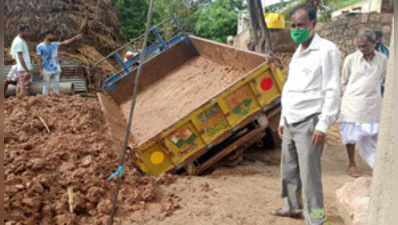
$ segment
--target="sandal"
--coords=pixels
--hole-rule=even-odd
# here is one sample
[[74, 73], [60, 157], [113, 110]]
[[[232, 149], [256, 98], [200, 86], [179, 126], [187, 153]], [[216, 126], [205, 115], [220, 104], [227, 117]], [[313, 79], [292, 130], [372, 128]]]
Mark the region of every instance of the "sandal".
[[271, 211], [271, 215], [282, 217], [289, 217], [296, 218], [300, 218], [302, 217], [302, 213], [301, 210], [295, 210], [291, 211], [281, 208]]

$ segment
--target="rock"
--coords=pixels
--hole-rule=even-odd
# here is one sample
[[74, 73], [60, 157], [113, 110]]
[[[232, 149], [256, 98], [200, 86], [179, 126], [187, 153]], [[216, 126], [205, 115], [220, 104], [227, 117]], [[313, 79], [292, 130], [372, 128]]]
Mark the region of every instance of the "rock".
[[112, 209], [112, 202], [109, 200], [103, 200], [98, 204], [97, 209], [103, 214], [110, 214]]
[[339, 212], [340, 215], [343, 219], [345, 224], [350, 225], [368, 225], [368, 207], [370, 196], [371, 177], [362, 177], [357, 179], [352, 182], [347, 183], [341, 188], [336, 191], [337, 200]]
[[38, 170], [43, 168], [46, 164], [46, 160], [40, 158], [36, 158], [31, 160], [32, 165], [32, 169], [34, 170]]
[[56, 216], [55, 221], [56, 221], [56, 225], [70, 225], [72, 222], [72, 217], [64, 214]]
[[103, 193], [104, 193], [103, 189], [96, 187], [90, 187], [89, 191], [88, 189], [88, 195], [87, 193], [88, 200], [92, 202], [97, 203], [102, 196], [103, 198]]
[[92, 162], [92, 156], [87, 156], [83, 158], [81, 164], [81, 166], [86, 167], [88, 167]]
[[7, 225], [15, 225], [18, 224], [14, 221], [8, 221], [4, 224]]
[[44, 188], [43, 187], [40, 183], [36, 182], [38, 183], [34, 183], [32, 186], [32, 190], [37, 193], [39, 193], [39, 194], [44, 192]]

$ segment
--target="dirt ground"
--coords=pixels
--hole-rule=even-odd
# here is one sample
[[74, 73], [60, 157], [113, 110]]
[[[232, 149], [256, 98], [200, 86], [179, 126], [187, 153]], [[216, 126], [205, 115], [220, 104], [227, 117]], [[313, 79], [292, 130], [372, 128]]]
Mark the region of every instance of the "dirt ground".
[[[96, 99], [92, 98], [54, 96], [50, 97], [39, 96], [35, 97], [7, 99], [5, 103], [5, 175], [6, 181], [5, 208], [8, 216], [6, 225], [33, 224], [105, 224], [110, 212], [111, 202], [115, 181], [107, 182], [107, 178], [117, 167], [119, 149], [115, 149], [107, 133], [103, 117]], [[244, 161], [239, 166], [232, 168], [218, 168], [209, 175], [198, 177], [177, 177], [163, 176], [159, 178], [139, 175], [129, 158], [125, 167], [125, 173], [119, 200], [120, 206], [116, 224], [133, 225], [212, 225], [251, 225], [262, 224], [289, 225], [304, 224], [303, 220], [276, 218], [268, 214], [271, 210], [281, 206], [280, 196], [279, 169], [280, 150], [268, 150], [253, 148], [246, 152]], [[347, 162], [344, 148], [341, 144], [335, 125], [330, 131], [323, 159], [323, 179], [326, 207], [330, 225], [344, 225], [337, 213], [335, 191], [346, 182], [353, 180], [346, 173]], [[361, 161], [360, 168], [363, 175], [370, 176], [370, 170]], [[68, 192], [71, 188], [74, 201], [70, 204]], [[69, 212], [71, 204], [74, 209], [73, 213]]]
[[[179, 177], [174, 184], [162, 188], [162, 192], [172, 192], [181, 198], [180, 204], [181, 208], [163, 221], [151, 220], [144, 223], [136, 223], [133, 216], [122, 219], [122, 225], [129, 225], [141, 224], [150, 225], [248, 225], [304, 225], [304, 220], [274, 217], [269, 214], [271, 210], [282, 206], [280, 198], [280, 184], [279, 169], [280, 149], [263, 151], [255, 150], [247, 152], [246, 159], [241, 166], [233, 168], [219, 168], [211, 175], [199, 177]], [[339, 217], [336, 202], [335, 191], [345, 183], [354, 179], [346, 175], [347, 158], [344, 147], [340, 144], [336, 125], [329, 130], [328, 140], [323, 157], [323, 182], [325, 201], [328, 220], [327, 225], [344, 225], [343, 220]], [[362, 176], [370, 176], [371, 170], [356, 156]]]

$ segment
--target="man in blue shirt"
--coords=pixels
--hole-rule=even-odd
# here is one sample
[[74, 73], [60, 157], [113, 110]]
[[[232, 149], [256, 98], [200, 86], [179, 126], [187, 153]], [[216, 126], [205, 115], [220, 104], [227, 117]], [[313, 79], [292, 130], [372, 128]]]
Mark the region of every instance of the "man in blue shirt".
[[55, 42], [55, 36], [53, 30], [48, 30], [42, 34], [43, 41], [36, 48], [36, 52], [38, 56], [40, 74], [43, 78], [44, 82], [42, 93], [44, 95], [48, 95], [50, 85], [54, 92], [54, 93], [58, 94], [60, 93], [59, 89], [59, 85], [61, 70], [59, 61], [58, 56], [58, 50], [60, 46], [69, 44], [77, 40], [81, 39], [82, 35], [78, 35], [70, 39], [60, 42]]
[[[389, 48], [385, 45], [382, 42], [383, 33], [380, 31], [375, 31], [376, 37], [376, 50], [382, 53], [388, 58], [389, 58]], [[382, 96], [384, 93], [386, 77], [386, 74], [383, 74], [382, 87], [381, 86]]]

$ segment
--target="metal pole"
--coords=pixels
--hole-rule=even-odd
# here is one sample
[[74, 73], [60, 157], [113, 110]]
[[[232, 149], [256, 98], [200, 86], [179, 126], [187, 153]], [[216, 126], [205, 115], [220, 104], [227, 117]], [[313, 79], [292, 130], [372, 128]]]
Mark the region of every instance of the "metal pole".
[[[125, 138], [123, 148], [122, 156], [120, 160], [119, 168], [123, 168], [124, 163], [127, 149], [128, 145], [128, 140], [130, 135], [130, 131], [134, 114], [135, 104], [136, 106], [136, 100], [138, 89], [139, 79], [141, 74], [143, 63], [141, 63], [138, 68], [137, 74], [136, 74], [134, 87], [133, 91], [132, 102], [130, 110], [128, 124]], [[146, 29], [144, 37], [144, 42], [142, 47], [143, 51], [142, 55], [143, 61], [144, 63], [145, 61], [146, 55], [145, 51], [151, 24], [153, 6], [154, 0], [151, 0], [147, 16]], [[111, 225], [113, 224], [114, 218], [116, 212], [118, 196], [119, 191], [122, 177], [122, 173], [121, 172], [117, 178], [117, 183], [115, 192], [113, 200], [113, 205], [110, 219], [108, 224]]]
[[[93, 63], [92, 67], [96, 67], [96, 66], [112, 56], [116, 53], [123, 49], [128, 45], [142, 38], [145, 35], [140, 35], [140, 36], [129, 41], [123, 45], [119, 48], [113, 51], [103, 58], [94, 64]], [[174, 18], [172, 17], [169, 18], [164, 20], [158, 24], [154, 26], [149, 30], [151, 30], [155, 28], [157, 28], [162, 25], [168, 22]]]

